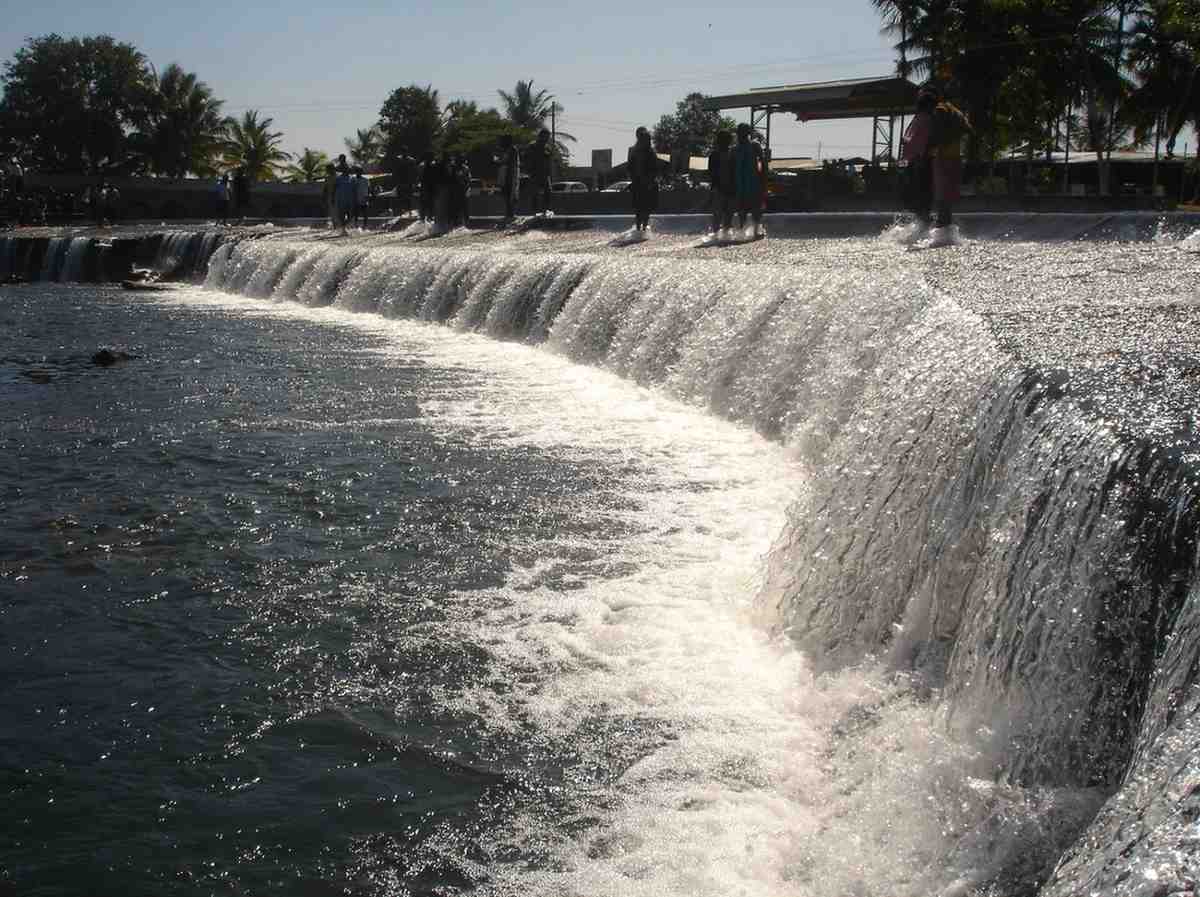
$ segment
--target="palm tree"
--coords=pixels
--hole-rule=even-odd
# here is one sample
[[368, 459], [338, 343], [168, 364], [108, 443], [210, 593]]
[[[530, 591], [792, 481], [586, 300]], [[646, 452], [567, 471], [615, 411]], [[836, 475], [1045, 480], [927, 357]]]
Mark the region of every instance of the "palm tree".
[[210, 88], [193, 73], [185, 72], [178, 64], [172, 63], [156, 78], [157, 102], [151, 124], [141, 136], [152, 170], [178, 179], [190, 172], [200, 176], [209, 176], [215, 173], [217, 156], [222, 146], [225, 124], [220, 113], [222, 101], [215, 99]]
[[330, 161], [328, 156], [324, 152], [305, 147], [303, 152], [295, 162], [287, 167], [286, 174], [289, 181], [293, 183], [307, 183], [319, 180], [325, 176], [326, 168]]
[[1186, 124], [1200, 86], [1200, 49], [1197, 45], [1195, 23], [1182, 13], [1182, 6], [1169, 0], [1149, 0], [1139, 11], [1132, 33], [1129, 50], [1129, 62], [1140, 83], [1131, 98], [1132, 120], [1135, 126], [1135, 139], [1140, 143], [1165, 138], [1167, 156], [1172, 157], [1178, 135]]
[[222, 165], [225, 169], [243, 169], [247, 178], [253, 181], [276, 180], [285, 162], [291, 160], [291, 155], [278, 147], [283, 137], [282, 132], [272, 132], [273, 119], [269, 117], [260, 120], [258, 110], [247, 110], [240, 121], [232, 118], [226, 120], [228, 136], [222, 143], [223, 154]]
[[344, 143], [352, 159], [356, 164], [365, 168], [378, 162], [382, 156], [383, 146], [383, 136], [377, 124], [367, 129], [357, 129], [354, 137], [344, 138]]
[[[502, 90], [496, 91], [502, 100], [504, 117], [516, 126], [536, 133], [547, 126], [546, 121], [564, 110], [546, 90], [540, 90], [535, 93], [533, 87], [534, 82], [531, 78], [529, 81], [518, 81], [512, 94]], [[569, 157], [569, 151], [562, 141], [576, 142], [576, 137], [560, 129], [554, 128], [556, 147], [561, 158], [565, 159]]]

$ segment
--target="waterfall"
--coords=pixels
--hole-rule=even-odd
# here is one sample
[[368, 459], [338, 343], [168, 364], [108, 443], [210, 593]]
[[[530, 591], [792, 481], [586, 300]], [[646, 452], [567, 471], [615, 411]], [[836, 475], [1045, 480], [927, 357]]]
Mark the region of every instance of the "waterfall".
[[90, 256], [94, 256], [97, 252], [95, 239], [85, 237], [75, 237], [71, 239], [62, 264], [58, 279], [63, 281], [74, 282], [85, 280], [87, 275], [87, 265]]
[[203, 274], [206, 264], [223, 240], [223, 234], [219, 231], [196, 232], [192, 231], [168, 232], [161, 235], [152, 268], [166, 279], [187, 279], [199, 274]]
[[[991, 326], [904, 266], [794, 270], [778, 265], [706, 263], [672, 258], [414, 246], [367, 249], [259, 239], [218, 248], [208, 269], [207, 286], [265, 298], [444, 323], [448, 327], [538, 344], [583, 364], [598, 365], [749, 426], [789, 446], [813, 474], [813, 488], [797, 503], [771, 554], [758, 604], [761, 625], [801, 645], [821, 670], [877, 663], [941, 706], [946, 732], [972, 746], [1001, 787], [1023, 789], [1046, 821], [1038, 849], [1010, 850], [975, 882], [1008, 881], [997, 893], [1026, 893], [1045, 879], [1057, 852], [1067, 849], [1046, 893], [1136, 893], [1117, 882], [1135, 863], [1188, 865], [1191, 818], [1175, 808], [1184, 797], [1200, 809], [1200, 762], [1192, 752], [1200, 727], [1200, 590], [1196, 586], [1196, 446], [1190, 421], [1163, 411], [1149, 427], [1104, 405], [1104, 370], [1088, 378], [1024, 361], [1002, 345]], [[971, 835], [973, 850], [994, 852], [985, 824]]]
[[70, 237], [52, 237], [49, 242], [43, 256], [40, 280], [57, 280], [62, 261], [71, 241]]
[[[934, 708], [945, 736], [977, 759], [978, 776], [951, 793], [974, 821], [947, 825], [950, 849], [984, 857], [968, 885], [1004, 895], [1135, 894], [1181, 892], [1200, 855], [1195, 829], [1200, 797], [1200, 589], [1197, 585], [1197, 445], [1190, 409], [1195, 371], [1169, 354], [1153, 359], [1125, 405], [1111, 401], [1113, 375], [1102, 358], [1086, 372], [1025, 356], [1001, 339], [993, 322], [943, 292], [915, 264], [793, 266], [654, 254], [559, 251], [554, 239], [520, 244], [334, 242], [306, 236], [173, 232], [160, 236], [154, 268], [176, 278], [204, 276], [205, 286], [262, 299], [419, 320], [545, 347], [578, 363], [597, 366], [751, 428], [789, 448], [811, 478], [768, 557], [756, 609], [762, 628], [803, 648], [818, 671], [876, 668], [901, 692]], [[74, 280], [94, 246], [91, 238], [51, 239], [39, 264], [30, 240], [0, 239], [0, 273]], [[857, 736], [884, 725], [883, 698], [845, 726]], [[1023, 801], [1045, 825], [1033, 833], [1012, 822], [1012, 801]], [[1195, 232], [1159, 235], [1194, 259]], [[1107, 230], [1131, 226], [1105, 217]], [[1016, 846], [999, 847], [1001, 830]]]

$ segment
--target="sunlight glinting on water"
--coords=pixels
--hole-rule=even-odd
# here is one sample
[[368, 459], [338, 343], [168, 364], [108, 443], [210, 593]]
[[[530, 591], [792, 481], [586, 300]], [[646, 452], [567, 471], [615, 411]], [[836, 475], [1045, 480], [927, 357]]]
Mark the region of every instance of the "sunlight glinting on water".
[[[487, 374], [449, 400], [423, 402], [429, 424], [457, 438], [551, 449], [569, 457], [624, 461], [645, 472], [605, 526], [626, 536], [594, 545], [568, 533], [536, 548], [537, 562], [512, 570], [507, 585], [477, 603], [477, 611], [438, 636], [482, 647], [507, 683], [503, 694], [481, 686], [439, 698], [449, 707], [478, 716], [496, 735], [563, 743], [601, 763], [623, 731], [638, 746], [627, 767], [579, 784], [570, 820], [523, 815], [494, 837], [498, 855], [506, 843], [535, 845], [553, 860], [533, 869], [499, 863], [487, 871], [498, 894], [729, 894], [924, 893], [938, 882], [972, 879], [977, 855], [931, 871], [921, 858], [944, 854], [945, 801], [957, 800], [959, 826], [977, 825], [990, 801], [965, 798], [992, 789], [970, 778], [980, 756], [938, 732], [937, 713], [870, 667], [815, 679], [798, 651], [752, 625], [753, 604], [771, 537], [782, 527], [787, 507], [807, 488], [804, 467], [778, 445], [599, 370], [571, 363], [555, 354], [416, 323], [285, 304], [269, 306], [218, 294], [195, 293], [170, 300], [216, 304], [252, 315], [298, 316], [382, 334], [398, 357]], [[548, 586], [556, 560], [584, 549], [597, 557], [596, 574], [565, 590]], [[885, 721], [847, 751], [838, 745], [855, 713], [877, 714], [886, 706]], [[606, 738], [591, 745], [584, 734], [596, 719], [605, 720]]]

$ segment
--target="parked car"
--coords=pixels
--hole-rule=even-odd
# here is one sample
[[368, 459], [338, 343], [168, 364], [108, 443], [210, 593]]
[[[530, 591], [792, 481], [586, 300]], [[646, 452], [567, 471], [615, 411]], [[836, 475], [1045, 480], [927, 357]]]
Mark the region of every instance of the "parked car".
[[629, 192], [631, 185], [631, 181], [626, 180], [624, 181], [617, 181], [604, 188], [601, 192]]
[[589, 192], [589, 188], [585, 183], [577, 181], [560, 181], [551, 184], [551, 191], [555, 193], [585, 193]]

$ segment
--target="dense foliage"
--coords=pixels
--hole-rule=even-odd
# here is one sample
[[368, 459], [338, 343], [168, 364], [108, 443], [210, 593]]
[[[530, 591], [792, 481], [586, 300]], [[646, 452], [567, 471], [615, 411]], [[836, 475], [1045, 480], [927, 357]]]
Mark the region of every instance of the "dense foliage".
[[132, 46], [105, 36], [67, 39], [55, 34], [28, 40], [5, 66], [3, 77], [4, 97], [0, 104], [0, 134], [10, 150], [19, 152], [29, 164], [48, 171], [75, 172], [134, 172], [148, 165], [134, 135], [151, 127], [160, 104], [156, 81], [145, 57]]
[[1144, 146], [1159, 141], [1170, 156], [1184, 127], [1200, 128], [1200, 0], [870, 0], [883, 17], [885, 31], [897, 38], [898, 74], [920, 81], [930, 79], [942, 84], [960, 101], [977, 127], [969, 149], [972, 159], [992, 158], [1004, 151], [1019, 149], [1029, 155], [1070, 146], [1105, 156], [1122, 145]]
[[696, 156], [706, 154], [715, 143], [715, 135], [722, 128], [734, 132], [737, 125], [736, 121], [715, 111], [707, 111], [702, 108], [703, 94], [692, 93], [677, 104], [676, 113], [662, 116], [653, 130], [653, 141], [656, 152], [676, 152]]

